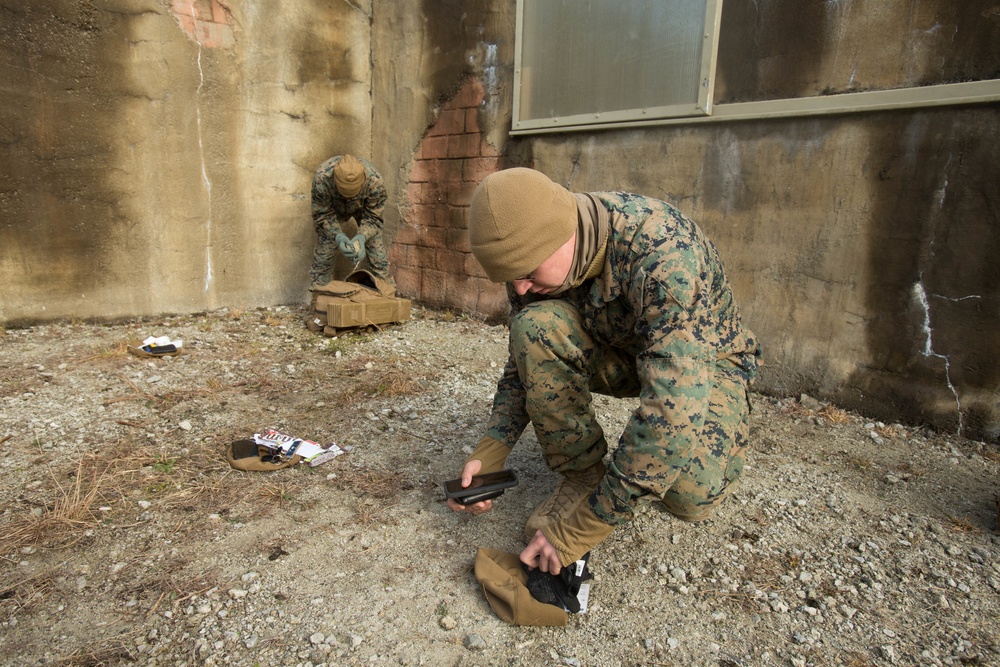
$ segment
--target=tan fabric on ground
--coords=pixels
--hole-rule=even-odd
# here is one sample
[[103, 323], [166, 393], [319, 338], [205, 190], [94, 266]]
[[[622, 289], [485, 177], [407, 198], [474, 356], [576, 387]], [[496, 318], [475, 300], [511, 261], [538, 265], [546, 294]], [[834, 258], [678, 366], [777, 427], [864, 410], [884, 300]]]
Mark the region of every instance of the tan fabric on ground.
[[482, 548], [477, 551], [474, 566], [474, 573], [492, 609], [504, 621], [515, 625], [528, 626], [566, 626], [568, 621], [568, 612], [558, 607], [537, 601], [531, 594], [526, 586], [528, 578], [517, 555], [493, 549]]
[[366, 175], [364, 167], [359, 160], [352, 155], [348, 154], [343, 156], [334, 169], [334, 180], [337, 191], [344, 197], [349, 199], [357, 195], [362, 188], [366, 180]]

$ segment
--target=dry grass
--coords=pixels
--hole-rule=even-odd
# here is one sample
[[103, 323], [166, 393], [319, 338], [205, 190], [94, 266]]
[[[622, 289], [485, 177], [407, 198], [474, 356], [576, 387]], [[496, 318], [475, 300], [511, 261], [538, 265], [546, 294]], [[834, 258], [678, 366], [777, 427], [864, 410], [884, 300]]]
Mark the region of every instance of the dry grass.
[[54, 489], [52, 501], [38, 513], [29, 510], [17, 516], [0, 531], [0, 553], [10, 553], [30, 544], [49, 543], [66, 544], [75, 541], [82, 530], [93, 527], [101, 521], [100, 511], [96, 507], [105, 503], [110, 465], [98, 463], [95, 456], [81, 458], [77, 463], [75, 472], [68, 475], [73, 481], [65, 485], [53, 469], [49, 470]]
[[824, 419], [827, 423], [841, 425], [849, 423], [851, 420], [849, 413], [841, 409], [831, 405], [827, 405], [818, 411], [817, 415]]
[[50, 484], [41, 510], [25, 507], [0, 528], [0, 553], [12, 553], [28, 545], [66, 546], [79, 540], [88, 530], [103, 526], [114, 528], [118, 519], [135, 513], [136, 499], [154, 503], [159, 510], [210, 513], [222, 513], [243, 505], [253, 506], [258, 515], [262, 504], [269, 508], [274, 502], [261, 503], [259, 499], [288, 499], [292, 494], [294, 485], [311, 483], [309, 475], [295, 475], [277, 486], [269, 477], [233, 471], [216, 447], [206, 445], [192, 448], [186, 456], [178, 457], [147, 443], [124, 440], [81, 458], [70, 469], [50, 467]]
[[5, 622], [11, 618], [23, 612], [29, 611], [41, 605], [48, 597], [54, 588], [55, 572], [47, 570], [10, 584], [4, 584], [0, 589], [0, 618]]

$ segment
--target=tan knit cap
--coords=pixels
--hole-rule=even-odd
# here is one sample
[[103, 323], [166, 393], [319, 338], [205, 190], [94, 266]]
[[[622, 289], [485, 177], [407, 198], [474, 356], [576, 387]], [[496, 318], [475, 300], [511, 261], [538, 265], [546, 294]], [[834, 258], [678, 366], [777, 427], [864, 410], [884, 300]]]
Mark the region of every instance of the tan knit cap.
[[535, 270], [573, 236], [577, 228], [577, 206], [574, 196], [565, 188], [553, 182], [544, 173], [528, 168], [513, 168], [489, 174], [477, 187], [470, 203], [469, 236], [472, 251], [492, 282], [506, 282], [526, 276]]
[[334, 168], [334, 179], [336, 187], [339, 193], [347, 198], [351, 198], [357, 195], [362, 188], [366, 180], [366, 176], [364, 167], [359, 160], [352, 155], [346, 154], [340, 160]]

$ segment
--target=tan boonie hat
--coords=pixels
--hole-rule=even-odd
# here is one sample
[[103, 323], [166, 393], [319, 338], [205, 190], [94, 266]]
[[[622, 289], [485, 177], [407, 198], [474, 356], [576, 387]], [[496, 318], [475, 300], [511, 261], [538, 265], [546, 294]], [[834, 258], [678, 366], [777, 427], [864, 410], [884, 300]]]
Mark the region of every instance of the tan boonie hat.
[[526, 586], [528, 577], [517, 555], [495, 549], [481, 548], [477, 552], [474, 564], [474, 573], [492, 609], [504, 621], [515, 625], [528, 626], [565, 626], [568, 622], [568, 613], [557, 606], [540, 602], [533, 597]]
[[470, 205], [469, 236], [472, 251], [492, 282], [506, 282], [525, 277], [535, 270], [576, 233], [578, 217], [576, 199], [567, 189], [553, 182], [544, 173], [528, 168], [512, 168], [489, 174], [476, 188]]
[[364, 167], [359, 160], [352, 155], [346, 154], [340, 160], [334, 168], [334, 179], [336, 187], [339, 193], [347, 198], [352, 198], [358, 194], [362, 188], [366, 180], [366, 175]]

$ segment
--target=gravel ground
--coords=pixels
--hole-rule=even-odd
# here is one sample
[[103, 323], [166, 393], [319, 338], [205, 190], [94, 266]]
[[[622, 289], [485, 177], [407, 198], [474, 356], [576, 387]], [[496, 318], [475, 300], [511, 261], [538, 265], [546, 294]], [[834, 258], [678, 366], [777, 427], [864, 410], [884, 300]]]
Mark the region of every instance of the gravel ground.
[[[108, 325], [69, 322], [0, 332], [0, 441], [8, 455], [0, 461], [0, 569], [0, 663], [7, 665], [678, 665], [732, 667], [758, 665], [1000, 665], [1000, 538], [997, 533], [998, 447], [920, 428], [881, 424], [804, 397], [754, 397], [751, 450], [743, 484], [710, 521], [693, 526], [650, 507], [593, 551], [590, 607], [563, 628], [522, 628], [505, 625], [491, 612], [471, 573], [477, 547], [521, 550], [523, 521], [556, 480], [542, 465], [533, 436], [527, 432], [510, 460], [523, 481], [482, 518], [448, 512], [439, 482], [455, 475], [483, 429], [506, 348], [505, 328], [416, 308], [413, 321], [378, 331], [325, 338], [306, 331], [301, 307], [280, 307], [243, 312], [228, 311]], [[351, 446], [353, 451], [317, 467], [301, 466], [272, 473], [235, 472], [223, 460], [225, 444], [270, 427], [313, 440]], [[128, 355], [126, 345], [150, 335], [184, 339], [185, 355], [151, 360]], [[633, 404], [601, 398], [597, 412], [609, 433], [619, 432]]]

